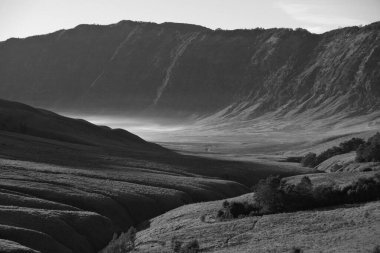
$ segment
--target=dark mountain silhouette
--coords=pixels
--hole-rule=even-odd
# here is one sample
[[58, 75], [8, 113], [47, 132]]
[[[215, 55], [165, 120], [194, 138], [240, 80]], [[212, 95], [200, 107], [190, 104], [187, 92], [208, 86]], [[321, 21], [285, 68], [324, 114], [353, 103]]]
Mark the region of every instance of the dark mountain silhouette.
[[155, 149], [163, 151], [166, 150], [158, 145], [151, 143], [145, 141], [139, 137], [122, 129], [112, 129], [106, 126], [98, 126], [81, 119], [74, 119], [62, 116], [52, 112], [42, 109], [38, 109], [21, 103], [8, 101], [0, 99], [0, 130], [51, 139], [67, 142], [89, 145], [116, 146], [129, 147], [139, 149]]
[[150, 112], [175, 117], [192, 115], [205, 116], [224, 110], [218, 116], [229, 117], [242, 115], [246, 118], [253, 118], [273, 111], [278, 116], [296, 115], [311, 109], [323, 116], [330, 116], [344, 111], [349, 115], [370, 113], [380, 109], [380, 22], [361, 27], [349, 27], [331, 31], [320, 35], [311, 33], [303, 29], [293, 29], [213, 30], [193, 25], [169, 23], [161, 24], [123, 21], [109, 26], [89, 25], [80, 25], [72, 29], [24, 39], [10, 39], [0, 43], [0, 98], [25, 102], [32, 105], [51, 109], [80, 112], [118, 112], [138, 114]]

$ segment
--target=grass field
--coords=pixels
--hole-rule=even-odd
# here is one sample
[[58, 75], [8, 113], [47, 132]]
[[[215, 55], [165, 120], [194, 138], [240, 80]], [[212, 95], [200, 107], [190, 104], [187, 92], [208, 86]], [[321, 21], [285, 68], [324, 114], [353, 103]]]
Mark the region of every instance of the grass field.
[[[171, 243], [173, 239], [185, 242], [195, 239], [200, 243], [201, 252], [291, 252], [295, 248], [308, 252], [370, 252], [379, 245], [380, 231], [380, 201], [363, 204], [336, 206], [292, 213], [284, 213], [252, 217], [248, 217], [222, 221], [218, 221], [213, 218], [222, 206], [222, 201], [214, 201], [212, 202], [200, 203], [187, 205], [168, 212], [151, 220], [149, 228], [138, 233], [137, 240], [138, 247], [136, 252], [170, 252]], [[362, 176], [357, 173], [330, 173], [334, 176], [326, 174], [309, 175], [314, 185], [323, 184], [327, 182], [335, 182], [342, 186]], [[253, 202], [253, 193], [230, 199], [229, 202], [236, 201], [240, 202], [244, 201]], [[289, 183], [296, 181], [297, 177], [288, 178]], [[370, 172], [365, 175], [369, 177], [374, 174]], [[323, 176], [329, 179], [324, 181]]]

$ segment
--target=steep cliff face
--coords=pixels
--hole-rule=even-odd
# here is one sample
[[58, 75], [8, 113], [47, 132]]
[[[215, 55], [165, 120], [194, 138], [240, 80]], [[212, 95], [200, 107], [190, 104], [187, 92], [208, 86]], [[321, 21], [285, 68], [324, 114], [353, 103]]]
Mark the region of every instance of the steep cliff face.
[[224, 118], [240, 117], [248, 120], [271, 112], [278, 116], [296, 115], [309, 110], [322, 117], [344, 112], [348, 115], [369, 113], [380, 110], [380, 22], [363, 27], [353, 27], [336, 30], [320, 35], [313, 34], [301, 29], [295, 30], [287, 29], [215, 31], [200, 26], [168, 23], [158, 24], [123, 21], [117, 24], [108, 26], [81, 25], [73, 29], [58, 31], [51, 34], [21, 39], [11, 39], [0, 43], [0, 98], [15, 100], [51, 109], [85, 112], [103, 112], [165, 115], [175, 117], [211, 115], [215, 113]]

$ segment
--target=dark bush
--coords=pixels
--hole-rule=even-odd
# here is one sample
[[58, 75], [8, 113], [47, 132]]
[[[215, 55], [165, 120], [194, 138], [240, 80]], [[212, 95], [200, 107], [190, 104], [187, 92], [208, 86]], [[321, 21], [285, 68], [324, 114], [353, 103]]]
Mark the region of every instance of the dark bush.
[[315, 202], [317, 207], [320, 207], [332, 205], [337, 205], [343, 203], [344, 203], [344, 196], [339, 189], [335, 184], [331, 184], [329, 185], [320, 185], [314, 188], [313, 191], [313, 198]]
[[172, 240], [171, 245], [173, 252], [180, 253], [195, 253], [199, 252], [200, 247], [198, 242], [197, 240], [193, 240], [188, 242], [184, 244], [183, 242], [173, 239]]
[[121, 253], [128, 252], [132, 251], [135, 247], [136, 234], [136, 230], [134, 227], [130, 227], [128, 231], [124, 233], [121, 233], [118, 237], [115, 233], [113, 237], [113, 238], [109, 243], [102, 251], [102, 252], [107, 253]]
[[260, 212], [265, 213], [274, 213], [282, 210], [284, 205], [283, 200], [283, 194], [280, 188], [281, 180], [279, 176], [273, 177], [275, 176], [271, 176], [264, 180], [260, 180], [256, 187], [255, 198], [256, 202], [260, 208]]
[[297, 157], [288, 157], [284, 160], [287, 162], [301, 163], [301, 162], [303, 158], [304, 157], [295, 156]]
[[297, 247], [293, 247], [291, 251], [293, 253], [302, 253], [303, 252], [302, 249], [301, 249]]
[[374, 178], [360, 178], [359, 180], [345, 188], [344, 190], [346, 194], [347, 198], [348, 201], [352, 203], [369, 201], [373, 200], [378, 199], [380, 198], [380, 176], [379, 172]]
[[302, 166], [309, 167], [314, 167], [318, 164], [316, 164], [317, 156], [315, 153], [311, 153], [311, 152], [309, 153], [302, 158], [301, 162]]
[[348, 153], [352, 151], [356, 151], [359, 147], [361, 145], [365, 143], [365, 141], [363, 139], [359, 138], [353, 138], [349, 140], [344, 142], [340, 143], [339, 147], [340, 147], [343, 153]]
[[376, 200], [380, 199], [380, 172], [369, 178], [362, 178], [343, 188], [339, 188], [336, 184], [319, 185], [314, 187], [309, 177], [304, 176], [298, 184], [288, 184], [277, 177], [272, 176], [264, 180], [261, 180], [255, 188], [255, 204], [241, 203], [234, 202], [230, 203], [226, 201], [223, 204], [223, 209], [218, 211], [218, 217], [221, 219], [230, 219], [248, 215], [252, 216], [282, 212], [289, 212], [327, 206], [349, 203], [357, 203]]
[[323, 152], [319, 155], [318, 155], [316, 159], [316, 163], [317, 165], [320, 164], [326, 160], [334, 156], [338, 155], [343, 154], [343, 150], [339, 147], [335, 146], [333, 147], [328, 149]]
[[358, 138], [353, 138], [349, 140], [341, 143], [340, 142], [339, 147], [335, 146], [324, 151], [321, 154], [317, 155], [314, 153], [309, 153], [302, 158], [301, 163], [303, 166], [308, 167], [314, 167], [320, 164], [326, 160], [334, 156], [358, 150], [366, 142], [362, 139]]
[[286, 185], [282, 184], [281, 189], [283, 193], [284, 201], [285, 205], [284, 206], [284, 211], [301, 210], [311, 208], [315, 206], [315, 202], [313, 198], [313, 186], [311, 181], [309, 177], [304, 176], [298, 184], [294, 185]]
[[223, 204], [223, 208], [217, 212], [217, 217], [220, 219], [230, 219], [248, 216], [258, 212], [258, 207], [251, 205], [246, 202], [241, 203], [237, 202], [228, 203], [230, 202], [224, 200]]
[[225, 215], [225, 211], [220, 209], [219, 211], [218, 209], [217, 216], [219, 218], [223, 218]]
[[361, 144], [357, 150], [356, 155], [356, 161], [359, 162], [379, 162], [380, 160], [380, 134], [379, 132], [375, 134], [375, 135], [368, 139], [369, 140], [365, 143]]
[[181, 247], [180, 253], [194, 253], [198, 252], [200, 248], [199, 244], [197, 240], [192, 240]]

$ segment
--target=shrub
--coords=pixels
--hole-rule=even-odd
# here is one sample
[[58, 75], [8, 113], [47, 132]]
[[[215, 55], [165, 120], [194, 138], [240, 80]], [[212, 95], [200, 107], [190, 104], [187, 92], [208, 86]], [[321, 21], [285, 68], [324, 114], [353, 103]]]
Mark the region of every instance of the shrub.
[[200, 247], [198, 241], [194, 239], [184, 244], [183, 242], [172, 238], [171, 247], [173, 251], [173, 252], [180, 253], [195, 253], [199, 252]]
[[180, 251], [178, 252], [183, 253], [195, 253], [199, 252], [200, 247], [198, 242], [197, 240], [193, 240], [187, 243], [182, 245]]
[[339, 147], [340, 147], [343, 153], [348, 153], [352, 151], [356, 151], [359, 147], [361, 145], [365, 143], [365, 141], [363, 139], [359, 138], [353, 138], [349, 140], [344, 142], [340, 143]]
[[335, 146], [324, 151], [321, 154], [317, 155], [314, 153], [309, 153], [302, 158], [301, 163], [303, 166], [308, 167], [314, 167], [318, 165], [328, 159], [334, 156], [358, 150], [365, 142], [363, 139], [357, 138], [353, 138], [349, 140], [341, 143], [340, 142], [339, 146]]
[[302, 253], [303, 252], [302, 249], [301, 249], [297, 247], [293, 247], [291, 251], [293, 253]]
[[229, 210], [233, 218], [236, 218], [240, 216], [240, 215], [249, 214], [247, 213], [246, 212], [245, 205], [242, 203], [237, 202], [233, 202], [229, 207]]
[[360, 178], [360, 179], [344, 189], [345, 192], [347, 197], [347, 201], [352, 202], [350, 203], [369, 201], [373, 200], [378, 199], [380, 198], [380, 181], [377, 175], [373, 178]]
[[224, 210], [218, 210], [217, 215], [218, 218], [224, 218], [225, 214]]
[[337, 155], [343, 154], [343, 150], [339, 147], [335, 146], [333, 147], [328, 149], [323, 152], [319, 155], [318, 155], [316, 159], [316, 163], [317, 165], [330, 158]]
[[312, 192], [313, 190], [313, 186], [311, 181], [309, 177], [304, 176], [298, 184], [294, 185], [286, 185], [282, 184], [281, 189], [283, 193], [284, 199], [284, 210], [287, 211], [300, 210], [310, 208], [316, 205], [314, 200]]
[[369, 140], [365, 143], [361, 144], [357, 150], [356, 157], [356, 161], [359, 162], [379, 162], [380, 160], [380, 134], [379, 132], [375, 134], [375, 135], [368, 139]]
[[328, 185], [320, 185], [314, 188], [313, 191], [313, 196], [315, 203], [316, 201], [316, 206], [324, 206], [335, 205], [343, 203], [344, 201], [343, 197], [338, 187], [334, 184], [330, 184]]
[[282, 210], [283, 204], [283, 195], [280, 189], [281, 180], [279, 176], [273, 177], [275, 176], [271, 176], [264, 180], [260, 180], [257, 186], [256, 185], [255, 200], [260, 208], [261, 213], [273, 213]]
[[259, 213], [259, 207], [255, 205], [249, 204], [248, 202], [238, 203], [240, 202], [235, 202], [229, 203], [228, 201], [224, 201], [222, 205], [222, 209], [218, 210], [217, 215], [218, 218], [222, 220], [227, 219], [239, 218], [248, 216], [252, 216]]
[[309, 153], [302, 158], [301, 162], [302, 166], [308, 167], [312, 167], [316, 166], [317, 155], [315, 153], [311, 153], [311, 152]]
[[301, 162], [303, 158], [303, 157], [296, 156], [294, 157], [288, 157], [284, 160], [287, 162], [301, 163]]
[[279, 177], [270, 177], [264, 180], [260, 180], [256, 188], [254, 197], [256, 202], [255, 204], [248, 204], [247, 202], [239, 203], [235, 202], [231, 203], [225, 201], [223, 204], [223, 209], [218, 211], [218, 217], [221, 219], [231, 219], [249, 215], [252, 216], [282, 212], [289, 212], [327, 206], [344, 204], [345, 203], [355, 203], [376, 200], [380, 199], [380, 173], [376, 173], [372, 178], [360, 178], [356, 181], [345, 187], [341, 188], [334, 184], [319, 185], [314, 187], [309, 177], [303, 176], [298, 184], [288, 184], [284, 181], [281, 181]]
[[136, 230], [134, 227], [130, 227], [128, 231], [125, 233], [121, 233], [118, 237], [115, 233], [113, 237], [113, 238], [109, 244], [100, 252], [103, 253], [123, 253], [131, 251], [135, 248]]

